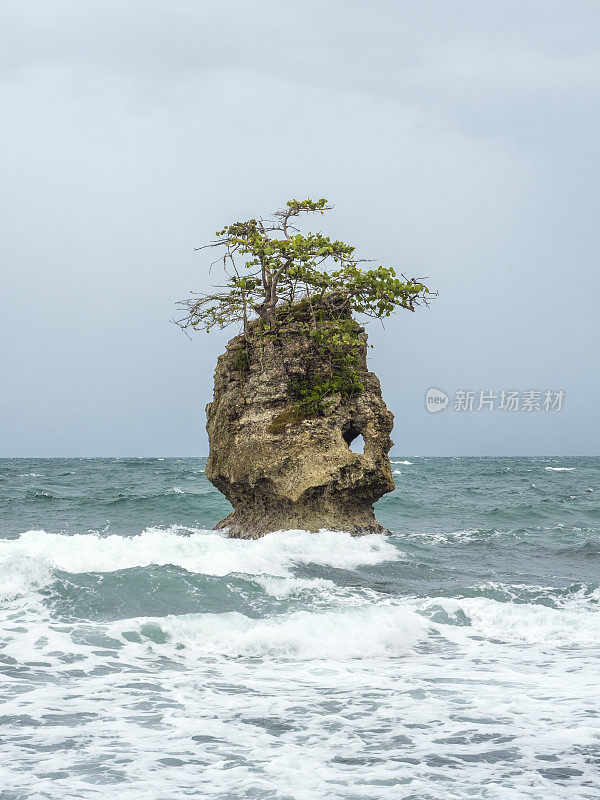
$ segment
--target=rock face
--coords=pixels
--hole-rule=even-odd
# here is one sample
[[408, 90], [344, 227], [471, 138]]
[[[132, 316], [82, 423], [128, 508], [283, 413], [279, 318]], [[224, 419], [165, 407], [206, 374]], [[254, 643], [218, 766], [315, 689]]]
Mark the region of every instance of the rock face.
[[[214, 400], [206, 408], [210, 451], [205, 474], [233, 505], [235, 511], [219, 523], [217, 528], [227, 528], [230, 537], [253, 538], [281, 529], [342, 530], [357, 534], [387, 532], [375, 519], [372, 503], [395, 488], [387, 455], [392, 445], [393, 416], [382, 400], [380, 382], [366, 366], [367, 336], [347, 312], [332, 312], [320, 327], [335, 327], [341, 318], [355, 336], [356, 371], [364, 388], [352, 395], [342, 392], [328, 396], [319, 411], [308, 411], [299, 403], [293, 387], [324, 372], [324, 353], [307, 333], [307, 326], [300, 316], [279, 326], [276, 335], [263, 331], [258, 321], [249, 324], [247, 339], [242, 335], [233, 338], [219, 359], [215, 374]], [[365, 441], [364, 454], [353, 453], [348, 446], [361, 433]]]

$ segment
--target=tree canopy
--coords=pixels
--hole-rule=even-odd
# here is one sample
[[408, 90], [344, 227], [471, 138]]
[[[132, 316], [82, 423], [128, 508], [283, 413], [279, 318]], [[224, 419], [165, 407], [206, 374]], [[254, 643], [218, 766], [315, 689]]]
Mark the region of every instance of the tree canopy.
[[420, 305], [426, 305], [434, 295], [420, 279], [401, 274], [399, 278], [394, 268], [381, 266], [366, 268], [363, 264], [372, 263], [357, 257], [353, 246], [318, 233], [301, 233], [295, 224], [300, 216], [309, 213], [324, 213], [332, 208], [326, 199], [289, 200], [284, 209], [275, 212], [267, 219], [253, 219], [234, 223], [217, 232], [215, 241], [196, 249], [214, 248], [223, 249], [221, 260], [226, 280], [214, 293], [191, 293], [191, 297], [177, 303], [185, 314], [176, 322], [182, 328], [208, 331], [215, 326], [223, 328], [233, 323], [242, 322], [246, 333], [249, 319], [255, 314], [272, 327], [277, 323], [277, 309], [303, 300], [321, 302], [326, 295], [353, 311], [380, 319], [388, 317], [397, 307], [413, 311]]

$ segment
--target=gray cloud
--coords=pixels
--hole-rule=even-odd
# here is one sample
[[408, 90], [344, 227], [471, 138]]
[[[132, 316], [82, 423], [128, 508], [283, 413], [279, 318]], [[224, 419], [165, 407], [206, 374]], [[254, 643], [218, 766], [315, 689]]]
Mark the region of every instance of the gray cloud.
[[[0, 52], [0, 96], [5, 114], [0, 136], [3, 172], [1, 337], [0, 455], [205, 454], [203, 407], [212, 393], [212, 369], [228, 333], [187, 341], [169, 322], [175, 299], [210, 285], [206, 257], [192, 251], [225, 222], [270, 211], [291, 196], [327, 196], [337, 204], [327, 230], [356, 244], [364, 254], [429, 277], [441, 296], [427, 313], [398, 315], [383, 328], [372, 326], [372, 364], [382, 379], [386, 400], [397, 416], [397, 451], [408, 453], [594, 453], [598, 451], [597, 240], [599, 19], [595, 3], [580, 2], [566, 16], [564, 3], [326, 3], [225, 3], [218, 6], [188, 2], [6, 3]], [[432, 384], [446, 389], [561, 388], [568, 393], [564, 412], [552, 415], [425, 414], [422, 394]]]

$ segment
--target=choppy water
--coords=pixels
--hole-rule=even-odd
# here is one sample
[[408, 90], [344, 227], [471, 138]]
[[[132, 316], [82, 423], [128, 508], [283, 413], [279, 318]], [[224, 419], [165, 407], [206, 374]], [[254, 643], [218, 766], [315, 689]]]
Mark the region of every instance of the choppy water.
[[4, 460], [0, 462], [0, 582], [2, 703], [0, 711], [0, 799], [116, 798], [148, 800], [190, 798], [321, 799], [590, 798], [600, 797], [599, 655], [600, 458], [393, 459], [397, 490], [378, 504], [378, 517], [395, 535], [354, 538], [342, 533], [280, 532], [252, 542], [229, 540], [209, 529], [229, 508], [203, 475], [204, 459]]

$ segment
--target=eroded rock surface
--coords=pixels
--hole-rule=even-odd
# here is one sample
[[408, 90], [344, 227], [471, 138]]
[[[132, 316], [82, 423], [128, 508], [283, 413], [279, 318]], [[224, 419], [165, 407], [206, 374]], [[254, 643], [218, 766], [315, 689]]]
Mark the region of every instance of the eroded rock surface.
[[[215, 375], [214, 401], [206, 407], [210, 451], [205, 474], [233, 505], [235, 511], [217, 525], [234, 537], [255, 538], [278, 529], [343, 530], [357, 534], [387, 532], [375, 519], [372, 503], [394, 488], [388, 455], [394, 418], [382, 399], [379, 380], [366, 366], [367, 337], [363, 329], [346, 312], [345, 319], [358, 341], [356, 370], [365, 389], [351, 397], [340, 393], [327, 397], [321, 412], [306, 412], [293, 392], [298, 381], [309, 381], [327, 369], [322, 351], [306, 333], [306, 325], [301, 318], [282, 324], [276, 335], [263, 333], [259, 322], [250, 323], [248, 341], [241, 334], [230, 341], [224, 354], [219, 357]], [[364, 454], [353, 453], [348, 445], [361, 434], [365, 441]]]

